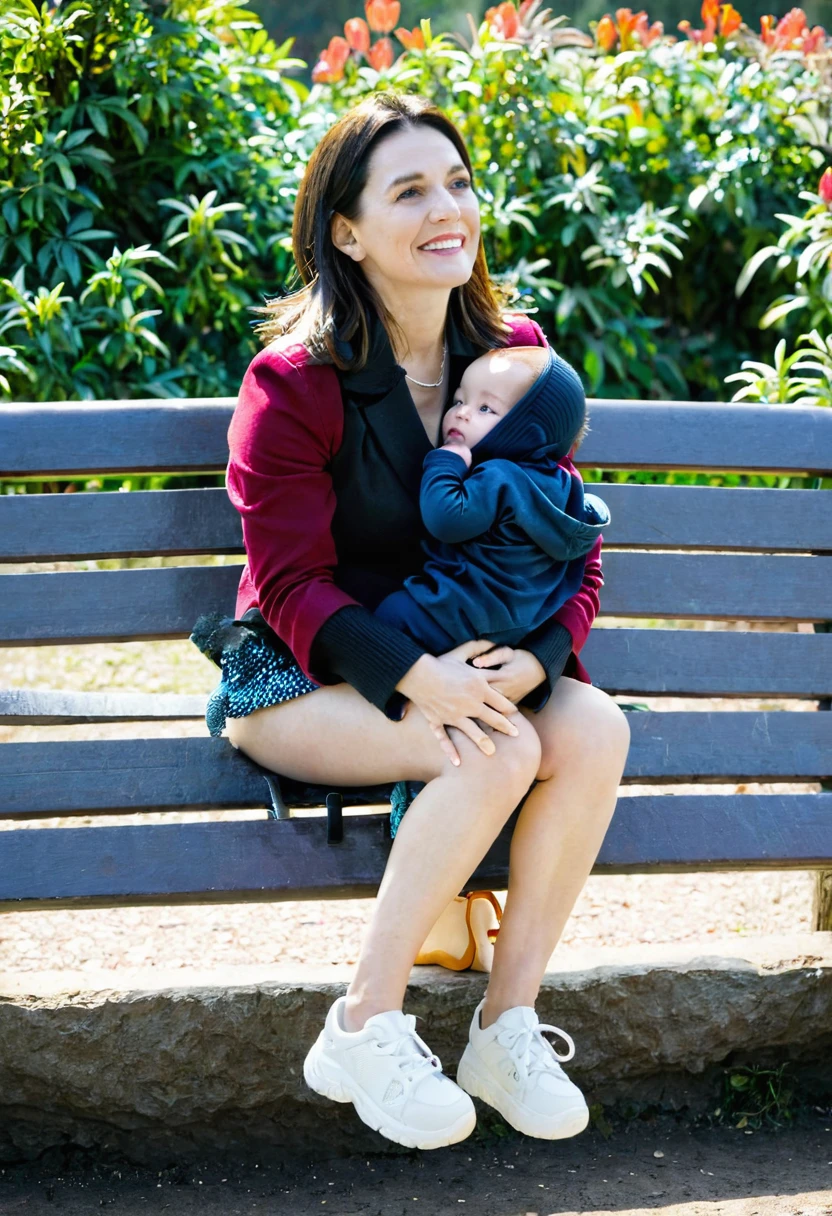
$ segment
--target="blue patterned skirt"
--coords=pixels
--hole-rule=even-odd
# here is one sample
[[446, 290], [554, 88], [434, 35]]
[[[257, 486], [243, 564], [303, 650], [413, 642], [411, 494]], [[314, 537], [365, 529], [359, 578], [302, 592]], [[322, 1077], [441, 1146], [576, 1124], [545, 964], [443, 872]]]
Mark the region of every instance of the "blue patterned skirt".
[[[197, 620], [189, 639], [221, 669], [221, 680], [207, 702], [206, 722], [210, 735], [217, 737], [222, 734], [228, 718], [244, 717], [256, 710], [280, 704], [321, 687], [304, 674], [288, 646], [273, 632], [257, 608], [251, 608], [239, 619], [216, 614], [203, 615]], [[395, 837], [402, 815], [425, 783], [401, 780], [393, 788], [391, 794], [390, 835]]]

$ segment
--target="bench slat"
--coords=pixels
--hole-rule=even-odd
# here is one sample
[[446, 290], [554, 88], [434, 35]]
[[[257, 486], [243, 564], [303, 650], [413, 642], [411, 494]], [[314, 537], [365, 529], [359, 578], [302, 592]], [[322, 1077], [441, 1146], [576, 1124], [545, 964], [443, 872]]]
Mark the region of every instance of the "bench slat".
[[[4, 789], [0, 816], [56, 816], [100, 812], [262, 807], [268, 804], [266, 783], [258, 770], [225, 740], [207, 737], [3, 744], [0, 748], [0, 788]], [[814, 781], [832, 773], [832, 714], [809, 712], [642, 712], [628, 714], [632, 738], [623, 783], [655, 783], [759, 780]]]
[[593, 628], [580, 655], [596, 684], [611, 694], [692, 696], [762, 696], [818, 699], [832, 695], [832, 634], [763, 633], [680, 629], [614, 628]]
[[12, 689], [0, 691], [0, 725], [52, 725], [77, 723], [147, 721], [162, 721], [201, 718], [205, 714], [206, 697], [201, 695], [86, 692], [45, 691]]
[[[223, 470], [227, 460], [227, 431], [233, 409], [233, 398], [186, 400], [5, 405], [0, 413], [0, 477], [48, 477], [143, 472]], [[579, 452], [583, 467], [754, 471], [823, 474], [832, 469], [832, 412], [819, 407], [698, 403], [589, 400], [592, 427]]]
[[[595, 628], [581, 654], [597, 685], [613, 695], [760, 696], [817, 699], [832, 695], [832, 634], [796, 634], [614, 628]], [[37, 725], [202, 718], [205, 711], [206, 695], [34, 691], [16, 690], [0, 691], [0, 725]]]
[[[202, 554], [243, 553], [241, 519], [222, 488], [115, 493], [85, 493], [0, 496], [0, 562], [24, 562]], [[832, 493], [826, 491], [672, 486], [621, 485], [605, 483], [588, 486], [609, 504], [612, 520], [604, 535], [605, 549], [616, 546], [757, 551], [832, 551]]]
[[[186, 637], [200, 612], [233, 611], [240, 572], [240, 565], [216, 567], [172, 567], [111, 571], [4, 575], [0, 600], [0, 645], [32, 645]], [[664, 554], [611, 551], [602, 557], [605, 582], [602, 598], [602, 614], [627, 617], [807, 621], [832, 620], [832, 563], [825, 557], [703, 554]]]
[[[376, 894], [390, 848], [387, 814], [350, 816], [341, 844], [327, 845], [325, 818], [55, 829], [23, 829], [4, 832], [0, 864], [0, 910], [79, 908], [114, 905], [171, 904], [370, 897]], [[622, 796], [593, 871], [600, 874], [823, 867], [832, 859], [832, 794], [798, 795], [744, 795], [726, 796]], [[506, 888], [510, 838], [517, 815], [516, 811], [463, 889]]]

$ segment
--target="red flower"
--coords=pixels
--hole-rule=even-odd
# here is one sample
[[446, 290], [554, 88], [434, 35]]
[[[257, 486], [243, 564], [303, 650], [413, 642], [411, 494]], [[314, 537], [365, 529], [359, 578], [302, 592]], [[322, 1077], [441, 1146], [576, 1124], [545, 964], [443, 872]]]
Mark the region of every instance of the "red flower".
[[366, 0], [365, 7], [365, 13], [370, 29], [374, 31], [386, 34], [393, 30], [399, 20], [401, 7], [400, 0]]
[[411, 32], [404, 28], [398, 28], [395, 32], [396, 36], [407, 50], [421, 50], [425, 49], [425, 43], [421, 28], [417, 26]]
[[325, 50], [321, 52], [319, 60], [313, 69], [312, 76], [313, 83], [331, 83], [341, 79], [344, 74], [343, 70], [350, 53], [349, 43], [343, 38], [339, 36], [334, 36]]
[[525, 16], [526, 12], [530, 9], [535, 0], [521, 0], [518, 11], [521, 22]]
[[761, 16], [761, 38], [765, 45], [776, 50], [797, 50], [805, 54], [816, 53], [825, 45], [826, 31], [820, 26], [809, 29], [804, 11], [799, 8], [792, 8], [775, 26], [775, 19], [771, 16]]
[[504, 2], [487, 10], [485, 14], [485, 19], [489, 24], [492, 33], [506, 40], [515, 39], [520, 27], [519, 15], [511, 0], [504, 0]]
[[367, 56], [370, 65], [378, 72], [383, 72], [390, 68], [393, 63], [395, 55], [393, 45], [389, 38], [385, 37], [378, 40], [368, 51]]
[[799, 40], [806, 30], [806, 17], [802, 9], [792, 8], [778, 23], [775, 32], [775, 41], [780, 49], [791, 49], [793, 44]]
[[832, 168], [827, 167], [821, 177], [818, 186], [818, 193], [828, 206], [832, 206]]
[[615, 44], [617, 39], [617, 32], [615, 24], [609, 15], [604, 15], [599, 21], [596, 28], [596, 40], [600, 48], [607, 53], [611, 51]]
[[649, 47], [653, 42], [662, 37], [664, 30], [663, 23], [659, 21], [655, 22], [651, 25], [648, 17], [646, 11], [641, 11], [636, 16], [634, 30], [636, 36], [643, 47]]
[[801, 48], [804, 54], [818, 53], [822, 49], [825, 44], [826, 38], [826, 32], [824, 28], [820, 26], [816, 26], [810, 31], [807, 29], [803, 36]]
[[370, 46], [370, 31], [364, 19], [357, 17], [347, 20], [344, 27], [345, 38], [351, 48], [359, 54], [366, 54]]

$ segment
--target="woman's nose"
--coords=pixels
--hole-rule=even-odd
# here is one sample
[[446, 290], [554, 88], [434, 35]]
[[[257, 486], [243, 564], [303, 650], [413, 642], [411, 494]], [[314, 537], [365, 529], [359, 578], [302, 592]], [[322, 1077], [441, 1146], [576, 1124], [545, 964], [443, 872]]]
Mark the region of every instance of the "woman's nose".
[[441, 222], [447, 220], [457, 220], [461, 215], [461, 210], [453, 193], [442, 186], [437, 192], [430, 217], [432, 222]]

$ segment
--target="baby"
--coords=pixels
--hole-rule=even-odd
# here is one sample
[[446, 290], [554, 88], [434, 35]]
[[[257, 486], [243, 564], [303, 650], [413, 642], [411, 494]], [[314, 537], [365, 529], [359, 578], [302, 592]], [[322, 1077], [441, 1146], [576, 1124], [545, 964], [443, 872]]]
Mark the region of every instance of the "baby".
[[470, 639], [483, 638], [498, 644], [518, 645], [529, 633], [553, 615], [581, 586], [586, 556], [611, 517], [602, 499], [584, 492], [582, 481], [559, 464], [585, 431], [586, 405], [582, 384], [575, 370], [548, 347], [512, 347], [487, 353], [469, 365], [442, 423], [443, 446], [430, 451], [424, 460], [419, 507], [429, 536], [422, 544], [428, 558], [421, 573], [407, 578], [402, 588], [383, 599], [375, 614], [401, 629], [433, 654], [441, 654]]

